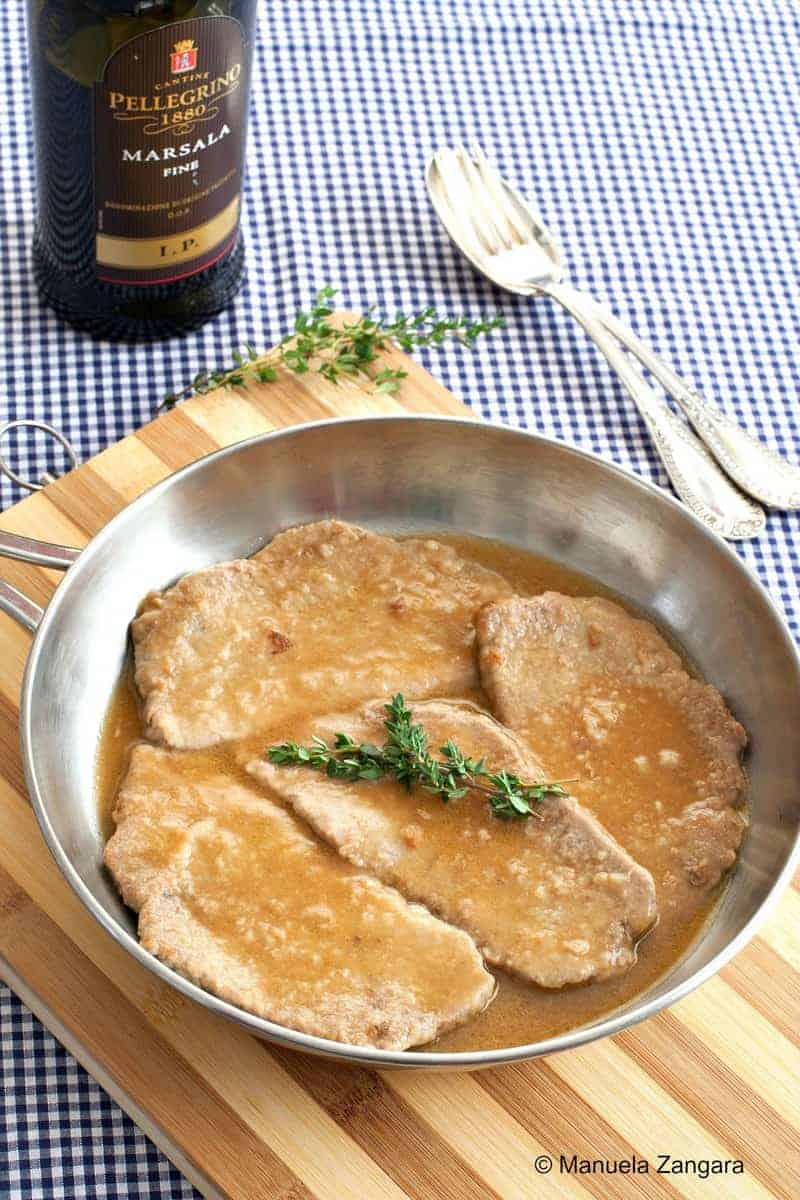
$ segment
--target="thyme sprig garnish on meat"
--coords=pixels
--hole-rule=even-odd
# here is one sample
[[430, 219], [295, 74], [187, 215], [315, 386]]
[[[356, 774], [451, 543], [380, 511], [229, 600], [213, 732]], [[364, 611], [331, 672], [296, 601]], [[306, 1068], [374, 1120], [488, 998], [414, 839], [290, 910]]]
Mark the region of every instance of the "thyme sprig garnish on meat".
[[473, 791], [485, 794], [494, 816], [506, 820], [537, 816], [535, 806], [548, 795], [563, 796], [568, 793], [561, 782], [524, 783], [517, 775], [504, 770], [493, 772], [486, 767], [485, 759], [470, 759], [449, 739], [440, 749], [441, 758], [431, 754], [425, 728], [416, 723], [401, 694], [396, 694], [385, 707], [387, 739], [381, 747], [368, 743], [358, 744], [344, 732], [336, 732], [332, 746], [316, 735], [308, 747], [289, 741], [267, 748], [267, 758], [276, 765], [301, 765], [323, 772], [330, 778], [354, 781], [394, 777], [409, 789], [419, 786], [447, 803]]
[[392, 319], [380, 318], [373, 308], [356, 320], [334, 326], [330, 320], [334, 311], [330, 304], [337, 290], [328, 286], [319, 291], [310, 310], [298, 312], [292, 331], [273, 349], [260, 354], [251, 344], [233, 352], [231, 365], [199, 371], [189, 385], [166, 396], [158, 407], [171, 408], [180, 400], [196, 393], [202, 394], [223, 386], [246, 386], [251, 382], [270, 383], [277, 379], [279, 367], [299, 375], [314, 371], [337, 385], [343, 378], [359, 376], [369, 379], [376, 393], [391, 394], [397, 391], [408, 373], [382, 362], [382, 356], [393, 344], [410, 353], [421, 347], [437, 346], [452, 338], [471, 348], [478, 338], [503, 326], [504, 320], [499, 314], [488, 318], [441, 317], [431, 305], [409, 315], [399, 313]]

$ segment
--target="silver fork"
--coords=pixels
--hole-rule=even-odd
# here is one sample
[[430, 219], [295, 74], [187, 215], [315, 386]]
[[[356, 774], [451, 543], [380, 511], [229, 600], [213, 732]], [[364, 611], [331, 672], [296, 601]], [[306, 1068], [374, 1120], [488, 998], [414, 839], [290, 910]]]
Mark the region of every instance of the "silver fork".
[[[495, 283], [520, 294], [552, 296], [576, 318], [603, 353], [639, 407], [677, 492], [693, 512], [722, 535], [732, 539], [752, 537], [764, 527], [765, 514], [733, 485], [692, 431], [648, 384], [637, 363], [622, 350], [617, 339], [623, 340], [670, 390], [686, 390], [686, 385], [620, 322], [589, 297], [561, 281], [561, 259], [552, 237], [525, 200], [499, 176], [480, 150], [440, 150], [428, 163], [427, 182], [432, 202], [447, 231], [472, 263]], [[767, 460], [772, 477], [777, 475], [776, 464], [790, 473], [796, 470], [740, 429], [733, 426], [761, 456], [758, 464], [764, 471]], [[800, 497], [800, 470], [794, 483]]]
[[563, 282], [563, 265], [558, 247], [531, 206], [501, 177], [480, 148], [475, 148], [475, 161], [484, 184], [500, 202], [513, 221], [513, 203], [527, 211], [532, 220], [531, 231], [538, 226], [540, 244], [548, 251], [554, 283], [559, 281], [577, 303], [582, 304], [648, 369], [679, 406], [721, 465], [743, 490], [769, 506], [781, 509], [800, 509], [800, 467], [775, 453], [702, 396], [655, 353], [605, 305]]

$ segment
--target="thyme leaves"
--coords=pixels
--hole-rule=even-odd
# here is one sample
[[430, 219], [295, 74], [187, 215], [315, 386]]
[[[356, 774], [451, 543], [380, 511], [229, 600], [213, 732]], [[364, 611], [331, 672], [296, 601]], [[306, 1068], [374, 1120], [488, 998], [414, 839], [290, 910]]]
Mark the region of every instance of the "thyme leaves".
[[329, 778], [353, 781], [393, 777], [410, 789], [420, 787], [446, 803], [461, 798], [471, 791], [484, 794], [494, 816], [505, 821], [536, 816], [536, 806], [547, 796], [566, 796], [563, 782], [540, 781], [526, 784], [515, 774], [505, 770], [490, 771], [484, 759], [471, 759], [450, 739], [441, 746], [438, 757], [430, 751], [427, 734], [422, 724], [416, 723], [401, 694], [396, 694], [385, 707], [386, 740], [381, 747], [368, 743], [356, 743], [347, 733], [337, 732], [331, 745], [322, 738], [314, 737], [308, 746], [288, 741], [267, 748], [267, 758], [276, 765], [301, 765], [325, 773]]
[[314, 371], [336, 385], [350, 376], [369, 379], [375, 392], [390, 395], [399, 389], [408, 372], [386, 364], [383, 355], [394, 344], [409, 353], [423, 347], [439, 346], [451, 338], [471, 348], [479, 338], [505, 325], [501, 315], [485, 318], [441, 317], [431, 305], [411, 314], [397, 313], [393, 319], [381, 318], [373, 309], [354, 320], [336, 324], [331, 321], [334, 311], [331, 304], [337, 290], [329, 286], [319, 291], [310, 309], [297, 314], [292, 331], [273, 349], [260, 353], [250, 344], [233, 351], [229, 365], [213, 369], [201, 369], [187, 386], [166, 396], [158, 407], [171, 408], [179, 401], [193, 394], [203, 394], [220, 387], [276, 382], [281, 368], [299, 375]]

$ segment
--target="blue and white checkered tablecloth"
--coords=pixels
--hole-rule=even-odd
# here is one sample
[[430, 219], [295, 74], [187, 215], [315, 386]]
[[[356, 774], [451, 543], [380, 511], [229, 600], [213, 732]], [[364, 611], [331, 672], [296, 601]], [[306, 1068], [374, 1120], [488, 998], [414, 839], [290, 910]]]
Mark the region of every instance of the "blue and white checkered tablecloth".
[[[799, 345], [800, 149], [800, 12], [796, 0], [424, 0], [338, 0], [337, 4], [262, 0], [252, 115], [245, 222], [249, 248], [248, 285], [233, 309], [188, 339], [142, 348], [97, 344], [59, 324], [35, 297], [28, 260], [35, 212], [22, 0], [0, 5], [0, 59], [8, 91], [0, 112], [2, 147], [0, 412], [45, 418], [64, 430], [85, 458], [145, 421], [162, 395], [245, 341], [266, 345], [281, 337], [294, 313], [323, 282], [336, 284], [350, 309], [376, 302], [391, 309], [434, 303], [445, 310], [503, 311], [508, 327], [470, 356], [454, 346], [425, 358], [437, 375], [486, 417], [543, 431], [591, 448], [661, 484], [667, 483], [635, 411], [579, 328], [553, 305], [498, 294], [459, 259], [438, 227], [421, 185], [426, 151], [448, 141], [475, 138], [537, 201], [565, 247], [574, 281], [607, 300], [681, 371], [780, 451], [800, 455]], [[190, 1196], [192, 1189], [8, 991], [0, 992], [1, 1055], [0, 1196], [31, 1200], [41, 1197]], [[799, 632], [798, 515], [772, 514], [765, 534], [740, 548]], [[22, 472], [39, 474], [48, 461], [42, 446], [30, 438], [15, 447]], [[3, 505], [19, 498], [4, 482]]]

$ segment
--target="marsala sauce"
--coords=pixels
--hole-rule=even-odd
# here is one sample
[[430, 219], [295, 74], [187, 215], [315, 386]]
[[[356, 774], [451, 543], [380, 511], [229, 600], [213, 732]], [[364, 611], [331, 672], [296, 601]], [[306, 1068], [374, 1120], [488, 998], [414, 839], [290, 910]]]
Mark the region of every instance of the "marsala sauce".
[[[642, 802], [654, 790], [651, 779], [630, 770], [633, 753], [656, 757], [668, 736], [670, 747], [679, 743], [681, 732], [669, 727], [668, 716], [652, 711], [637, 731], [636, 745], [627, 748], [623, 761], [604, 763], [605, 776], [593, 786], [573, 789], [638, 861], [653, 871], [659, 896], [660, 916], [657, 926], [639, 943], [637, 963], [628, 973], [607, 981], [552, 991], [521, 982], [502, 972], [496, 972], [499, 986], [493, 1001], [481, 1015], [442, 1037], [430, 1050], [461, 1051], [519, 1045], [548, 1038], [591, 1022], [614, 1011], [648, 989], [684, 956], [717, 904], [720, 890], [687, 903], [667, 903], [658, 879], [661, 859], [654, 849], [651, 861], [642, 850]], [[536, 594], [550, 589], [572, 595], [613, 595], [595, 581], [528, 552], [470, 536], [435, 534], [436, 539], [448, 543], [463, 555], [503, 575], [519, 594]], [[129, 749], [142, 735], [132, 674], [127, 670], [115, 693], [102, 729], [97, 760], [97, 790], [102, 826], [107, 837], [113, 830], [113, 801], [126, 767]], [[204, 752], [192, 752], [186, 771], [205, 774], [210, 768], [243, 778], [231, 751], [224, 745]], [[553, 762], [545, 744], [535, 747], [556, 777], [580, 774], [580, 764]], [[678, 774], [669, 786], [680, 791], [680, 804], [688, 802]], [[691, 758], [693, 749], [685, 738], [680, 751]], [[468, 697], [488, 707], [485, 695]]]

